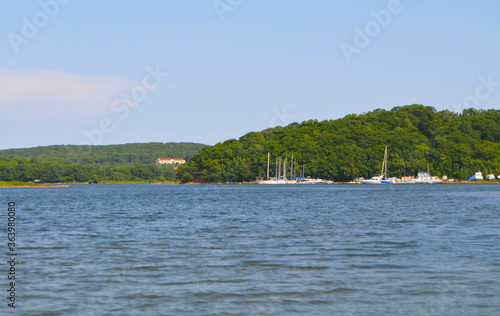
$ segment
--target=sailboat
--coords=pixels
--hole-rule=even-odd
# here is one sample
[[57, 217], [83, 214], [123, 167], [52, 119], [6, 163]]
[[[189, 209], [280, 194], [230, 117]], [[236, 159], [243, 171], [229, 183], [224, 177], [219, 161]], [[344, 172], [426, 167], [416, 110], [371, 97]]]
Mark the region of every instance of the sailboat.
[[382, 170], [380, 175], [374, 176], [370, 179], [362, 180], [361, 183], [366, 184], [390, 184], [394, 183], [392, 181], [387, 179], [387, 146], [385, 146], [384, 157], [382, 166]]
[[[285, 176], [281, 177], [280, 175], [281, 173], [281, 155], [279, 158], [279, 162], [277, 157], [276, 164], [276, 169], [275, 171], [276, 177], [272, 178], [269, 177], [269, 166], [270, 154], [268, 151], [267, 166], [267, 176], [266, 180], [261, 180], [256, 183], [261, 184], [286, 184], [288, 183]], [[285, 168], [286, 164], [286, 160], [285, 159], [283, 166], [283, 172], [284, 176], [286, 174], [286, 170]]]
[[267, 175], [266, 180], [259, 178], [256, 181], [256, 183], [261, 184], [333, 184], [333, 181], [326, 180], [320, 179], [313, 179], [309, 177], [304, 177], [305, 168], [302, 165], [302, 174], [300, 178], [296, 177], [297, 160], [293, 158], [293, 154], [291, 157], [289, 167], [288, 164], [288, 155], [286, 155], [282, 164], [281, 156], [276, 159], [275, 177], [271, 178], [269, 172], [270, 154], [268, 151], [267, 164]]

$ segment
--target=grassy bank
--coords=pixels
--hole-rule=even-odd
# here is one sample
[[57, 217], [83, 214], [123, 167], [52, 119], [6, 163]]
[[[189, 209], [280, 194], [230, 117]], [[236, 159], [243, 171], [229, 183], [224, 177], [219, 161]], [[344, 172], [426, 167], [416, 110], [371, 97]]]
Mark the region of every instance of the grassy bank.
[[30, 183], [19, 181], [0, 181], [0, 187], [38, 187], [42, 186], [42, 184], [34, 183]]

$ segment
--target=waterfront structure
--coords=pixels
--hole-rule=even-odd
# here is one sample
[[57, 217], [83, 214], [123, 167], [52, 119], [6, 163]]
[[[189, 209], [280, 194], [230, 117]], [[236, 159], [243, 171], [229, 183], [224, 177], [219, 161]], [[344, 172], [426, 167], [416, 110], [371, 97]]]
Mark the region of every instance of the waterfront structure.
[[183, 164], [187, 161], [185, 159], [175, 158], [159, 158], [154, 162], [157, 164]]

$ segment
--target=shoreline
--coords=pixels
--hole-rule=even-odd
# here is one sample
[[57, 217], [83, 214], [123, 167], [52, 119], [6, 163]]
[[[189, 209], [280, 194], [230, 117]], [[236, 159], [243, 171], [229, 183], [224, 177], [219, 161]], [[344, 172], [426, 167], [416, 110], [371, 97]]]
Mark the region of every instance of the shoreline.
[[[90, 183], [44, 183], [40, 184], [28, 183], [21, 183], [12, 185], [8, 185], [8, 181], [0, 181], [0, 189], [3, 188], [54, 188], [69, 187], [69, 185], [103, 185], [116, 184], [120, 185], [133, 184], [167, 185], [237, 185], [259, 185], [255, 182], [236, 182], [228, 183], [206, 182], [191, 182], [182, 184], [174, 182], [112, 182]], [[460, 181], [437, 183], [442, 185], [465, 184], [500, 184], [500, 181], [490, 181], [485, 180], [481, 181]], [[356, 185], [362, 185], [362, 183], [352, 182], [335, 182], [332, 184], [322, 184], [325, 185], [341, 185], [345, 184]], [[392, 183], [392, 185], [412, 185], [412, 184], [398, 183]], [[306, 184], [306, 186], [314, 186], [319, 184]], [[429, 185], [424, 183], [425, 184], [414, 184], [415, 185]]]

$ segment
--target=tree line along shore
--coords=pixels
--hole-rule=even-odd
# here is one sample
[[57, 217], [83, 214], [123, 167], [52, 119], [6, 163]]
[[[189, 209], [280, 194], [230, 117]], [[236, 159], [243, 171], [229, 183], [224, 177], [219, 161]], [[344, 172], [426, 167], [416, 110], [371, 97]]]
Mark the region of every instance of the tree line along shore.
[[[459, 182], [470, 177], [479, 169], [485, 174], [500, 174], [500, 110], [463, 109], [460, 114], [448, 110], [438, 111], [432, 107], [414, 104], [394, 108], [390, 110], [377, 109], [368, 113], [348, 115], [341, 119], [320, 121], [311, 120], [249, 133], [237, 139], [230, 139], [212, 146], [190, 143], [158, 143], [93, 146], [59, 145], [22, 149], [0, 150], [0, 181], [14, 181], [33, 182], [36, 178], [45, 183], [187, 183], [193, 182], [216, 183], [250, 183], [266, 176], [267, 152], [274, 158], [293, 156], [307, 176], [341, 182], [350, 182], [357, 178], [368, 179], [381, 170], [384, 147], [388, 146], [387, 168], [388, 176], [396, 177], [415, 176], [418, 172], [429, 170], [431, 174], [439, 177], [446, 176]], [[155, 159], [164, 157], [184, 158], [188, 163], [178, 166], [154, 164]]]
[[175, 166], [169, 165], [155, 165], [155, 160], [160, 157], [175, 157], [188, 159], [208, 145], [193, 143], [137, 143], [135, 144], [95, 146], [59, 145], [19, 149], [0, 150], [0, 181], [15, 181], [32, 182], [36, 180], [46, 183], [124, 183], [135, 182], [139, 183], [148, 182], [176, 182]]
[[341, 119], [320, 121], [312, 120], [290, 124], [285, 127], [270, 128], [259, 132], [251, 132], [237, 139], [231, 139], [203, 149], [191, 158], [187, 164], [181, 166], [176, 170], [179, 181], [183, 183], [195, 180], [207, 182], [244, 182], [266, 177], [267, 153], [271, 154], [271, 161], [277, 157], [293, 157], [303, 169], [306, 176], [342, 182], [349, 182], [357, 178], [369, 179], [381, 170], [385, 146], [388, 146], [387, 172], [390, 177], [416, 176], [419, 172], [428, 170], [432, 174], [441, 178], [446, 175], [449, 179], [465, 180], [480, 170], [485, 174], [500, 174], [500, 110], [491, 110], [464, 109], [460, 114], [448, 110], [438, 111], [433, 107], [414, 104], [394, 108], [390, 110], [377, 109], [368, 113], [348, 115]]

